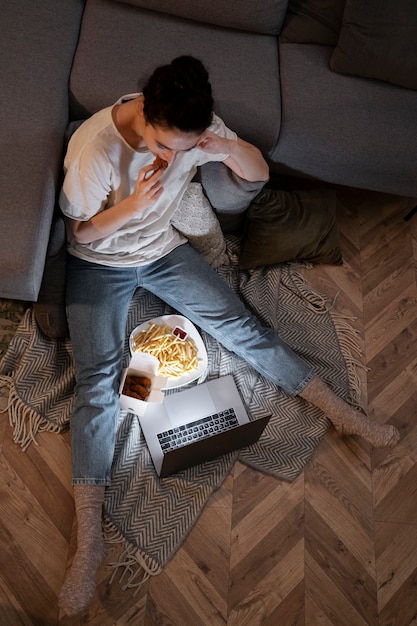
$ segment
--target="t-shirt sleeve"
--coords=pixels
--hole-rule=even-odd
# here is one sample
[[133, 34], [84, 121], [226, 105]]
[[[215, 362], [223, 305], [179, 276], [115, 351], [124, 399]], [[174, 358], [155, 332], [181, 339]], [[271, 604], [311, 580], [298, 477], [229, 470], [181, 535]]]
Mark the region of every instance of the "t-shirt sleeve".
[[222, 137], [224, 137], [232, 140], [236, 140], [237, 136], [235, 132], [228, 128], [221, 118], [214, 114], [213, 113], [213, 117], [211, 125], [209, 126], [209, 130]]
[[97, 148], [88, 144], [74, 160], [68, 162], [63, 185], [61, 190], [59, 202], [63, 214], [75, 220], [86, 221], [103, 209], [107, 203], [108, 197], [111, 191], [111, 169], [109, 161]]
[[[214, 133], [223, 138], [226, 138], [235, 141], [237, 140], [237, 134], [226, 126], [222, 119], [215, 114], [213, 114], [212, 124], [208, 127], [208, 130]], [[207, 162], [212, 161], [223, 161], [229, 157], [229, 154], [225, 153], [213, 154], [206, 153], [203, 151], [199, 150], [200, 156], [198, 165], [201, 165]]]

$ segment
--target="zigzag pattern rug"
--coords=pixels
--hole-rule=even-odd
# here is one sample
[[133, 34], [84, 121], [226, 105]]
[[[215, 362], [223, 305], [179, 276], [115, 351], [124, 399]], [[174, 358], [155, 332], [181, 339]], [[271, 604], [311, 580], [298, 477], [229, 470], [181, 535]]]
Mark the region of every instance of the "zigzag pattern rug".
[[[112, 563], [115, 575], [120, 571], [124, 586], [139, 586], [147, 576], [159, 574], [186, 537], [213, 491], [221, 485], [237, 458], [244, 463], [288, 481], [294, 480], [309, 461], [328, 427], [327, 418], [317, 409], [298, 398], [291, 398], [257, 373], [240, 358], [225, 349], [203, 331], [203, 337], [209, 357], [209, 369], [200, 380], [232, 373], [252, 419], [272, 413], [268, 427], [257, 444], [179, 473], [162, 481], [157, 478], [136, 416], [121, 411], [112, 474], [112, 484], [106, 491], [104, 522], [107, 542], [123, 547], [118, 559]], [[309, 362], [338, 395], [357, 405], [356, 367], [349, 348], [354, 346], [354, 335], [345, 322], [339, 325], [339, 318], [331, 314], [326, 299], [308, 289], [295, 265], [289, 264], [242, 272], [237, 267], [238, 240], [228, 237], [228, 254], [231, 262], [218, 270], [230, 286], [267, 325], [275, 328], [293, 349]], [[26, 313], [0, 364], [0, 383], [9, 386], [9, 413], [15, 441], [26, 449], [41, 430], [60, 431], [68, 427], [73, 398], [73, 367], [70, 341], [51, 341], [40, 334], [30, 308]], [[125, 366], [129, 359], [128, 336], [133, 328], [147, 319], [173, 312], [166, 304], [148, 292], [137, 290], [129, 311], [125, 352]]]

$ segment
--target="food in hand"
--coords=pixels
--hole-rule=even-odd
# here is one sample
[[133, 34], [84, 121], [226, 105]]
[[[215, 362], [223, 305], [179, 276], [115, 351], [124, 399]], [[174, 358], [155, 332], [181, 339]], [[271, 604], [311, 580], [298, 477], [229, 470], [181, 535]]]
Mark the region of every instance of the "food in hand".
[[148, 398], [151, 390], [151, 380], [147, 377], [143, 376], [131, 375], [127, 375], [124, 384], [122, 394], [144, 401]]
[[157, 156], [152, 164], [155, 170], [160, 169], [165, 170], [168, 166], [168, 162], [163, 159], [159, 156]]

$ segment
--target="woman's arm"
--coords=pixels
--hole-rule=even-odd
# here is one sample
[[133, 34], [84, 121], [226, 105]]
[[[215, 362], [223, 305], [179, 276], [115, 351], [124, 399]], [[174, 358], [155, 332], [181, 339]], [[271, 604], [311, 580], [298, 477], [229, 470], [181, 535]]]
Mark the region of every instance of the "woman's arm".
[[239, 138], [235, 140], [220, 137], [207, 129], [196, 146], [203, 151], [212, 154], [225, 153], [229, 155], [224, 161], [227, 166], [240, 177], [250, 182], [267, 181], [269, 177], [269, 168], [259, 149], [255, 146]]
[[113, 233], [123, 226], [131, 219], [140, 214], [141, 211], [157, 200], [163, 191], [163, 187], [159, 181], [162, 174], [162, 169], [154, 170], [153, 164], [140, 169], [133, 193], [120, 202], [105, 210], [98, 213], [86, 221], [82, 221], [71, 219], [68, 221], [75, 239], [78, 243], [85, 244], [101, 239]]

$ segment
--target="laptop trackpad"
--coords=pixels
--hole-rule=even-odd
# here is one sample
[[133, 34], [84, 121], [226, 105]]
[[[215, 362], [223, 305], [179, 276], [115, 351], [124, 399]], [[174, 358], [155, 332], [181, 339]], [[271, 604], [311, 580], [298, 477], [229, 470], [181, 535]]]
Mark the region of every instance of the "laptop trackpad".
[[187, 390], [186, 397], [180, 393], [175, 393], [167, 395], [164, 400], [165, 407], [169, 420], [171, 426], [176, 426], [196, 420], [216, 412], [216, 408], [209, 390], [207, 386], [197, 385]]

